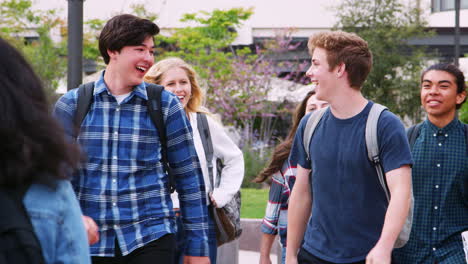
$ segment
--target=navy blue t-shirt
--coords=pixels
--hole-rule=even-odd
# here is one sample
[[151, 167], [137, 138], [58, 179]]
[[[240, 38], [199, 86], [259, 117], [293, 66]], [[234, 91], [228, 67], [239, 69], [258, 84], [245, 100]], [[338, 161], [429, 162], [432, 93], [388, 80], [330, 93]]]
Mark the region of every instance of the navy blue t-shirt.
[[[317, 127], [309, 147], [312, 161], [307, 161], [303, 143], [303, 135], [306, 123], [310, 114], [305, 116], [302, 120], [296, 134], [293, 146], [295, 158], [300, 166], [308, 169], [312, 168], [312, 176], [311, 185], [313, 196], [312, 213], [304, 238], [303, 248], [315, 256], [327, 261], [338, 263], [355, 262], [364, 260], [369, 251], [374, 247], [380, 236], [388, 203], [383, 190], [379, 182], [375, 168], [368, 159], [365, 140], [365, 128], [368, 115], [373, 102], [369, 102], [360, 114], [348, 119], [337, 119], [328, 108]], [[398, 117], [389, 111], [384, 111], [381, 115], [378, 122], [378, 140], [380, 148], [380, 156], [385, 173], [412, 163], [411, 154], [404, 127]]]

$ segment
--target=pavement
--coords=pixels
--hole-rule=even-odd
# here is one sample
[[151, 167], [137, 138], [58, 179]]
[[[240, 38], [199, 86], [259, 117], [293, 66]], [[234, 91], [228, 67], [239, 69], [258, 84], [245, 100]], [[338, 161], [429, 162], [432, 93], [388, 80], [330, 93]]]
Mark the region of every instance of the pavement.
[[[239, 264], [258, 264], [259, 262], [260, 255], [258, 252], [243, 250], [239, 250]], [[271, 254], [270, 257], [272, 264], [278, 264], [277, 261], [277, 255], [275, 254]], [[224, 263], [220, 263], [218, 264], [222, 264]]]

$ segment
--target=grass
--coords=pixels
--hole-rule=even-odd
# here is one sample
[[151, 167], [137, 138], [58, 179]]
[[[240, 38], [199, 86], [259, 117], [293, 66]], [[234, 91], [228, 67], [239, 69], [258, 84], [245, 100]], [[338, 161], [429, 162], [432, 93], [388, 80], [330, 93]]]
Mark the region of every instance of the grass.
[[241, 218], [263, 218], [265, 211], [266, 206], [268, 199], [268, 195], [269, 189], [261, 189], [245, 188], [241, 188], [241, 196], [242, 200], [241, 207]]

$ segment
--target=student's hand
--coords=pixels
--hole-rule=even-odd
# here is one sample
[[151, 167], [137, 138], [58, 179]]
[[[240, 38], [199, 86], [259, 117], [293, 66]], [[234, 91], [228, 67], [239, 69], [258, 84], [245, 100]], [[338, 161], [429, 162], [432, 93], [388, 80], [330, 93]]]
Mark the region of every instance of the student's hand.
[[217, 208], [217, 204], [215, 200], [212, 195], [212, 193], [209, 193], [209, 197], [212, 204], [215, 208]]
[[377, 244], [369, 253], [366, 258], [366, 264], [391, 264], [391, 256], [392, 248], [389, 249], [384, 247], [380, 246]]
[[99, 236], [98, 227], [97, 225], [92, 218], [88, 216], [82, 215], [82, 219], [84, 224], [88, 239], [89, 246], [90, 245], [94, 244], [99, 241]]
[[260, 255], [260, 259], [259, 264], [272, 264], [271, 259], [270, 260], [269, 256], [264, 256]]
[[287, 253], [286, 256], [285, 263], [288, 264], [298, 264], [297, 257], [298, 256], [290, 256], [289, 258]]
[[183, 264], [210, 264], [210, 260], [209, 257], [190, 256], [184, 256]]

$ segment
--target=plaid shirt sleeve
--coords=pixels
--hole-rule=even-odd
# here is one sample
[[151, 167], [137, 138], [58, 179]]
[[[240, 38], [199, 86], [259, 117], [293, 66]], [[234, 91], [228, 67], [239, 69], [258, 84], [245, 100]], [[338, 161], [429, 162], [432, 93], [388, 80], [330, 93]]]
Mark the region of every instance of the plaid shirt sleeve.
[[194, 147], [191, 127], [186, 115], [181, 105], [175, 96], [168, 96], [167, 109], [166, 130], [167, 138], [168, 158], [170, 165], [174, 172], [176, 187], [179, 197], [187, 244], [185, 255], [192, 256], [208, 256], [208, 215], [204, 183], [199, 161]]
[[261, 226], [261, 230], [263, 233], [275, 235], [278, 233], [278, 224], [281, 207], [281, 197], [284, 191], [285, 187], [285, 181], [281, 171], [277, 171], [276, 173], [272, 175], [272, 182], [270, 188], [269, 194], [269, 198], [266, 209], [265, 215]]
[[65, 132], [69, 139], [72, 139], [74, 127], [73, 120], [75, 113], [77, 105], [77, 89], [74, 89], [63, 95], [56, 103], [53, 114], [54, 116], [59, 122], [62, 126]]

